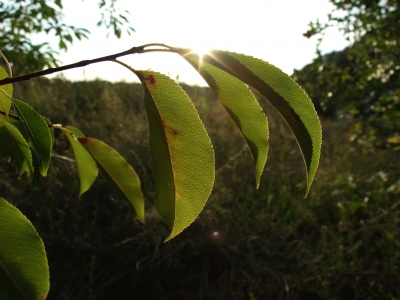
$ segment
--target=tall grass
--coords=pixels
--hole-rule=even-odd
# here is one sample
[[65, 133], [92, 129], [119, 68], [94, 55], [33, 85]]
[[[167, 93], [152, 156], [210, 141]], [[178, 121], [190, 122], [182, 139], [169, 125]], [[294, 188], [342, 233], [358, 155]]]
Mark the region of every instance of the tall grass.
[[78, 199], [78, 183], [74, 164], [62, 157], [71, 157], [71, 151], [64, 137], [57, 133], [55, 152], [59, 155], [53, 158], [49, 176], [43, 180], [39, 191], [33, 190], [25, 180], [17, 181], [15, 167], [4, 158], [2, 162], [1, 185], [2, 196], [14, 202], [34, 224], [43, 238], [49, 258], [51, 277], [50, 299], [337, 299], [398, 299], [400, 280], [400, 211], [399, 206], [400, 184], [399, 153], [382, 150], [361, 148], [349, 142], [347, 128], [330, 121], [323, 121], [324, 138], [320, 166], [308, 197], [303, 199], [306, 187], [304, 164], [296, 142], [284, 123], [269, 105], [263, 104], [270, 121], [270, 147], [269, 157], [259, 190], [256, 190], [251, 156], [242, 138], [212, 92], [205, 88], [183, 86], [196, 105], [212, 139], [216, 154], [216, 183], [212, 194], [199, 219], [180, 235], [167, 243], [162, 243], [169, 231], [158, 218], [154, 209], [153, 175], [147, 140], [148, 131], [140, 85], [124, 83], [113, 84], [101, 81], [72, 83], [59, 79], [34, 81], [16, 86], [16, 96], [27, 101], [55, 123], [64, 123], [76, 126], [86, 134], [103, 140], [122, 153], [137, 171], [141, 179], [147, 207], [145, 226], [136, 220], [131, 210], [109, 199], [105, 183], [99, 178], [87, 193]]

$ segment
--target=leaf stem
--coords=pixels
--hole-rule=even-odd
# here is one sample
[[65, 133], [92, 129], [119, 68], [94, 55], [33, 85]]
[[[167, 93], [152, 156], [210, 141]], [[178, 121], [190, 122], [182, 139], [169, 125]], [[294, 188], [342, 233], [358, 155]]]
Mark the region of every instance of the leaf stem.
[[0, 114], [3, 115], [10, 117], [16, 120], [20, 120], [22, 119], [18, 116], [11, 113], [9, 113], [7, 114], [6, 112], [2, 111], [0, 111]]
[[7, 59], [6, 57], [2, 52], [1, 50], [0, 52], [0, 56], [3, 58], [7, 65], [9, 73], [9, 76], [11, 79], [12, 75], [12, 70], [10, 64]]
[[80, 142], [79, 139], [72, 131], [68, 130], [67, 125], [59, 124], [49, 124], [50, 129], [51, 128], [55, 128], [65, 131], [69, 134], [78, 142]]
[[136, 74], [136, 72], [133, 68], [126, 64], [118, 60], [115, 60], [113, 61], [125, 67], [131, 71]]

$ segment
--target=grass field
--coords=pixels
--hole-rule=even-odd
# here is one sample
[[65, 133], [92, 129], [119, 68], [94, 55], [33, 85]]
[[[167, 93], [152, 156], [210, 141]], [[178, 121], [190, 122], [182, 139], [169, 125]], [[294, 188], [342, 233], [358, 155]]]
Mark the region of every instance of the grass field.
[[49, 176], [43, 180], [39, 190], [33, 190], [24, 178], [18, 181], [16, 169], [5, 157], [1, 163], [2, 171], [0, 176], [2, 196], [17, 205], [33, 223], [44, 240], [50, 263], [51, 289], [48, 299], [356, 299], [400, 299], [400, 153], [389, 150], [362, 147], [350, 141], [349, 131], [352, 124], [339, 125], [336, 121], [323, 120], [323, 145], [320, 166], [309, 195], [305, 200], [306, 181], [304, 164], [298, 147], [288, 128], [271, 106], [261, 101], [270, 122], [270, 152], [260, 188], [256, 190], [251, 156], [242, 138], [212, 92], [205, 88], [183, 86], [196, 105], [213, 142], [216, 154], [216, 180], [213, 192], [199, 219], [180, 235], [167, 243], [163, 242], [169, 230], [158, 218], [154, 208], [153, 174], [147, 140], [148, 129], [140, 85], [124, 83], [113, 84], [101, 81], [72, 83], [60, 79], [49, 82], [42, 80], [16, 85], [15, 97], [25, 100], [53, 122], [77, 126], [87, 135], [101, 139], [119, 151], [139, 173], [146, 202], [146, 225], [135, 220], [132, 209], [111, 201], [104, 181], [100, 177], [87, 193], [78, 199], [79, 185], [74, 163], [62, 157], [73, 157], [66, 139], [58, 132]]

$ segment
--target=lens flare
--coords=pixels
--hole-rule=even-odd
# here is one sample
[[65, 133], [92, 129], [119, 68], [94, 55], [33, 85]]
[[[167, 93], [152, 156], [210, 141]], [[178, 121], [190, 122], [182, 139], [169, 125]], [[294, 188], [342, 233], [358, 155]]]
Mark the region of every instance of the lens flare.
[[192, 48], [192, 52], [198, 54], [200, 61], [202, 60], [204, 55], [209, 54], [210, 50], [209, 48], [198, 46]]

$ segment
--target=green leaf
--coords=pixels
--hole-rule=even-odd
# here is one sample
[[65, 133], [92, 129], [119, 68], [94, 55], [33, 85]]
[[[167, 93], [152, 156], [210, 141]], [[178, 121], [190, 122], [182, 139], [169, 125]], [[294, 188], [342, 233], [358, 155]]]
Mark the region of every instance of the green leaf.
[[245, 139], [254, 159], [256, 178], [256, 184], [258, 189], [260, 183], [260, 179], [267, 159], [268, 147], [268, 124], [267, 119], [255, 97], [248, 87], [241, 81], [226, 72], [221, 70], [206, 62], [199, 63], [199, 58], [191, 55], [184, 57], [202, 76], [208, 84], [217, 94], [220, 100], [231, 117], [236, 124]]
[[1, 142], [0, 144], [0, 148], [3, 153], [12, 157], [16, 162], [21, 176], [23, 172], [27, 171], [29, 177], [32, 177], [34, 172], [32, 160], [31, 150], [27, 142], [19, 131], [16, 127], [0, 119], [0, 138]]
[[54, 130], [55, 129], [51, 126], [52, 124], [52, 123], [50, 119], [44, 116], [41, 116], [45, 122], [48, 126], [51, 136], [52, 143], [51, 145], [51, 149], [53, 149], [55, 141]]
[[4, 199], [0, 198], [0, 295], [0, 299], [20, 300], [33, 300], [46, 299], [49, 289], [49, 269], [44, 244], [31, 223], [19, 210]]
[[[8, 114], [11, 106], [11, 100], [10, 98], [12, 97], [13, 89], [12, 84], [8, 84], [0, 86], [0, 110], [3, 111], [7, 114]], [[0, 80], [4, 79], [9, 77], [6, 71], [0, 65]]]
[[96, 162], [86, 148], [79, 142], [78, 142], [76, 138], [84, 138], [85, 136], [82, 132], [75, 128], [71, 126], [64, 126], [60, 127], [55, 127], [62, 130], [70, 143], [72, 147], [74, 153], [80, 181], [80, 190], [79, 197], [90, 188], [97, 176], [99, 171]]
[[[241, 54], [224, 51], [210, 51], [209, 54], [204, 55], [202, 60], [233, 75], [256, 90], [266, 98], [279, 112], [285, 120], [292, 131], [298, 143], [304, 159], [306, 167], [307, 184], [306, 197], [309, 191], [318, 166], [322, 140], [322, 133], [320, 121], [313, 105], [310, 99], [301, 87], [286, 74], [276, 67], [262, 60]], [[180, 49], [174, 49], [172, 50], [184, 56], [188, 55], [194, 57], [197, 55], [190, 50]]]
[[142, 222], [144, 222], [144, 201], [140, 186], [140, 181], [138, 176], [134, 170], [118, 152], [103, 142], [94, 138], [83, 137], [78, 139], [90, 153], [97, 162], [105, 178], [110, 191], [111, 196], [114, 200], [119, 201], [133, 207], [136, 213], [137, 218]]
[[28, 141], [29, 147], [30, 145], [31, 154], [33, 169], [33, 175], [31, 172], [30, 176], [31, 180], [32, 180], [32, 184], [35, 189], [38, 189], [40, 186], [41, 175], [39, 165], [38, 157], [36, 154], [31, 142], [30, 143], [31, 138], [28, 130], [24, 122], [19, 120], [15, 120], [11, 118], [9, 118], [10, 123], [15, 126], [22, 135], [25, 140]]
[[21, 118], [26, 128], [29, 135], [30, 140], [29, 141], [32, 146], [34, 150], [35, 155], [39, 168], [40, 173], [44, 176], [46, 176], [50, 161], [51, 149], [53, 144], [52, 139], [51, 133], [46, 122], [34, 109], [24, 102], [16, 99], [12, 99], [17, 115]]
[[33, 154], [32, 159], [34, 170], [32, 181], [32, 184], [35, 189], [39, 189], [40, 187], [41, 176], [40, 169], [40, 164], [38, 160], [38, 156]]
[[213, 188], [215, 167], [214, 162], [214, 153], [212, 145], [204, 126], [194, 106], [189, 98], [179, 85], [165, 75], [148, 71], [135, 71], [143, 84], [145, 92], [145, 104], [150, 128], [149, 141], [155, 174], [156, 207], [159, 215], [167, 224], [172, 231], [166, 241], [174, 237], [193, 222], [202, 210]]

